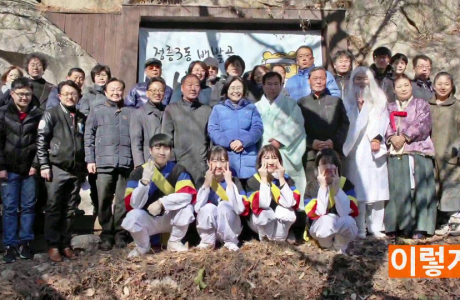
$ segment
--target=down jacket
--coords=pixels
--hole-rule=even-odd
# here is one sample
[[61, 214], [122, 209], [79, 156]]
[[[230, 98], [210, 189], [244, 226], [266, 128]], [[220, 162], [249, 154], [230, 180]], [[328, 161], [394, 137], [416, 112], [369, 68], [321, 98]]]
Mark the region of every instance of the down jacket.
[[86, 122], [85, 139], [85, 159], [87, 163], [96, 163], [98, 172], [102, 170], [109, 171], [118, 168], [133, 168], [133, 162], [131, 148], [131, 141], [129, 131], [131, 115], [135, 108], [130, 107], [125, 107], [119, 108], [115, 102], [107, 100], [105, 104], [91, 111]]
[[[263, 126], [261, 117], [255, 105], [246, 99], [242, 99], [235, 107], [231, 100], [227, 99], [222, 103], [216, 105], [213, 109], [210, 116], [208, 126], [208, 131], [211, 139], [214, 144], [224, 147], [228, 151], [230, 164], [230, 168], [236, 172], [236, 177], [244, 179], [249, 178], [256, 173], [255, 167], [257, 155], [257, 143], [262, 138], [263, 132]], [[231, 150], [230, 145], [234, 140], [239, 140], [243, 143], [244, 151], [237, 153]]]
[[24, 176], [28, 176], [31, 165], [39, 170], [38, 161], [36, 155], [36, 142], [38, 125], [43, 113], [41, 109], [31, 103], [25, 119], [21, 122], [19, 118], [19, 111], [13, 102], [8, 105], [0, 108], [0, 171], [4, 170]]

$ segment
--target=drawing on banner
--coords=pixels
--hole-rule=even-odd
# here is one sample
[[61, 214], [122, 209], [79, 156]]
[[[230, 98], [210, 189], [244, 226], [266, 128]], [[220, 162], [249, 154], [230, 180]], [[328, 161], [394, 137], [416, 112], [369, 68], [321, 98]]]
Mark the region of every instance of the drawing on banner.
[[273, 64], [280, 64], [284, 66], [286, 71], [286, 80], [293, 76], [297, 74], [298, 68], [296, 61], [296, 51], [291, 51], [288, 53], [279, 52], [277, 53], [273, 53], [269, 51], [263, 52], [262, 64], [266, 65], [269, 69]]
[[[219, 63], [220, 75], [226, 75], [224, 63], [230, 55], [240, 55], [246, 63], [246, 72], [256, 65], [264, 64], [268, 67], [274, 64], [283, 64], [286, 69], [286, 79], [294, 76], [298, 72], [295, 52], [298, 47], [304, 45], [310, 46], [313, 50], [316, 66], [322, 65], [321, 36], [319, 31], [306, 32], [285, 32], [281, 33], [238, 31], [188, 31], [141, 28], [139, 36], [139, 66], [142, 66], [147, 58], [156, 58], [163, 61], [162, 76], [170, 86], [175, 87], [185, 75], [190, 63], [197, 60], [203, 60], [209, 57], [215, 57]], [[139, 67], [139, 80], [145, 79], [144, 70]]]

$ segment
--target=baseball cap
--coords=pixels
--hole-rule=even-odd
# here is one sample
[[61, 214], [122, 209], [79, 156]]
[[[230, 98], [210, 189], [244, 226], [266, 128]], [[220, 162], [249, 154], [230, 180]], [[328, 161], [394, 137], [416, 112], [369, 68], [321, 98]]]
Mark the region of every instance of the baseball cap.
[[211, 66], [217, 68], [219, 67], [218, 60], [213, 57], [207, 57], [203, 62], [209, 67]]
[[162, 66], [162, 62], [159, 60], [155, 58], [151, 58], [147, 60], [146, 60], [144, 68], [145, 67], [149, 67], [147, 66], [155, 64], [160, 66], [161, 68]]

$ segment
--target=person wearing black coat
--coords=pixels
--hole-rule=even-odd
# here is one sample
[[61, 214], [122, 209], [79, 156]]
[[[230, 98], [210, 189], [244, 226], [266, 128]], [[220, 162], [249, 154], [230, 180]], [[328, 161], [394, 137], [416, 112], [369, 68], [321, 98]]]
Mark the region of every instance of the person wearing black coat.
[[58, 89], [60, 100], [60, 105], [45, 111], [38, 127], [37, 152], [42, 177], [46, 180], [46, 185], [48, 196], [45, 214], [45, 238], [49, 247], [48, 254], [52, 261], [59, 262], [63, 260], [61, 252], [66, 258], [75, 259], [75, 254], [70, 246], [73, 221], [78, 203], [81, 178], [85, 176], [84, 129], [86, 117], [75, 108], [81, 96], [81, 89], [72, 81], [68, 80], [60, 83]]
[[37, 128], [43, 112], [32, 101], [33, 88], [32, 83], [27, 79], [22, 77], [13, 81], [10, 93], [13, 100], [9, 105], [0, 108], [0, 180], [2, 180], [1, 191], [3, 199], [3, 239], [6, 252], [3, 259], [6, 263], [13, 262], [17, 256], [27, 259], [34, 258], [28, 245], [34, 238], [33, 226], [35, 213], [34, 211], [36, 192], [35, 174], [38, 168], [38, 162], [36, 158], [36, 144]]

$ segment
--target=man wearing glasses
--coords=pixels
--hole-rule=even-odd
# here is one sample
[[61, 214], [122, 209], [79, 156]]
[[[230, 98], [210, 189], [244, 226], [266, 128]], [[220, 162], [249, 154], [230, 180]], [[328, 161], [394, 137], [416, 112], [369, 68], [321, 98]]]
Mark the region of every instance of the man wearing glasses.
[[208, 68], [209, 77], [208, 77], [207, 81], [207, 85], [212, 88], [220, 79], [221, 78], [217, 76], [219, 71], [219, 64], [217, 60], [213, 57], [208, 57], [203, 61], [206, 65]]
[[[147, 86], [150, 78], [161, 78], [162, 72], [162, 63], [159, 59], [151, 58], [145, 62], [145, 74], [148, 79], [144, 82], [139, 83], [134, 87], [132, 88], [124, 101], [125, 106], [130, 106], [138, 108], [145, 104], [148, 100], [147, 91]], [[165, 105], [169, 104], [173, 92], [172, 88], [166, 85], [165, 90], [165, 94], [162, 103]]]
[[163, 113], [165, 107], [162, 103], [165, 94], [166, 82], [161, 78], [151, 78], [148, 83], [147, 88], [148, 86], [147, 95], [149, 100], [140, 108], [134, 112], [131, 118], [129, 127], [131, 142], [131, 148], [135, 167], [137, 168], [147, 162], [150, 156], [150, 138], [161, 131], [161, 121]]
[[424, 99], [428, 102], [435, 94], [433, 88], [432, 83], [430, 79], [432, 64], [432, 60], [428, 56], [424, 55], [418, 55], [413, 58], [413, 67], [415, 72], [415, 76], [412, 82], [413, 96], [415, 98], [419, 98]]
[[33, 256], [28, 245], [34, 238], [33, 226], [34, 222], [36, 186], [35, 175], [39, 167], [36, 158], [36, 144], [37, 128], [43, 112], [32, 100], [33, 92], [33, 86], [29, 79], [23, 77], [13, 80], [10, 93], [13, 101], [0, 109], [0, 169], [1, 191], [3, 203], [3, 239], [6, 252], [3, 258], [4, 263], [14, 262], [18, 256], [24, 259], [31, 259]]
[[[291, 98], [297, 101], [302, 98], [309, 96], [312, 92], [310, 87], [309, 78], [310, 71], [315, 67], [314, 61], [313, 52], [312, 48], [308, 46], [302, 46], [297, 49], [296, 54], [296, 59], [299, 70], [297, 75], [292, 76], [286, 83], [286, 88]], [[326, 72], [327, 77], [326, 84], [326, 89], [328, 94], [334, 96], [341, 98], [341, 92], [339, 88], [336, 83], [334, 76], [330, 72]]]
[[60, 263], [64, 258], [75, 259], [76, 255], [70, 247], [72, 228], [76, 209], [78, 205], [81, 178], [85, 175], [84, 130], [86, 118], [76, 107], [80, 99], [81, 91], [75, 82], [68, 80], [60, 83], [58, 89], [60, 104], [44, 112], [41, 120], [38, 126], [37, 151], [41, 177], [45, 179], [48, 197], [45, 213], [45, 237], [48, 247], [48, 254], [51, 261]]

